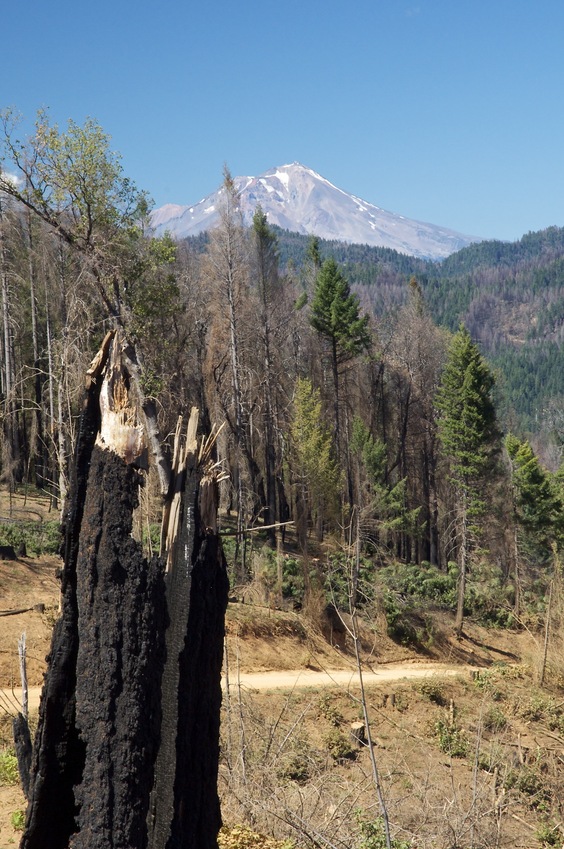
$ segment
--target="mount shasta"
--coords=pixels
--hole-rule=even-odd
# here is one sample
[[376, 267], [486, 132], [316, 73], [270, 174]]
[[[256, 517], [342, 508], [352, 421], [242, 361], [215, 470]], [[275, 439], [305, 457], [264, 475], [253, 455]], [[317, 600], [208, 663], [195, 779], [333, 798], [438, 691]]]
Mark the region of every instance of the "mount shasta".
[[[234, 181], [240, 197], [240, 206], [244, 223], [250, 226], [255, 209], [260, 205], [271, 225], [302, 234], [314, 234], [323, 239], [391, 248], [405, 254], [428, 259], [442, 259], [472, 242], [481, 241], [478, 237], [467, 236], [446, 228], [413, 220], [380, 208], [340, 189], [314, 171], [298, 163], [294, 163], [274, 168], [257, 177], [236, 177]], [[167, 204], [151, 212], [151, 224], [157, 236], [167, 232], [177, 239], [193, 236], [218, 226], [224, 186], [192, 206]]]

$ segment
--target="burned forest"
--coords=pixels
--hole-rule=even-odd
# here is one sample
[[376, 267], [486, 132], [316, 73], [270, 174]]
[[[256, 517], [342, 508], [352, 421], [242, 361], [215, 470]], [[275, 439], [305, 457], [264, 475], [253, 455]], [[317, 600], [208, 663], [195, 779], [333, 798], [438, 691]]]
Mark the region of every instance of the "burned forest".
[[[35, 135], [22, 140], [12, 112], [1, 117], [0, 224], [0, 359], [3, 483], [10, 495], [23, 489], [43, 493], [62, 528], [61, 612], [55, 623], [33, 748], [25, 719], [17, 720], [16, 745], [28, 801], [22, 849], [127, 849], [216, 849], [221, 820], [219, 795], [221, 682], [226, 601], [258, 600], [266, 609], [313, 617], [318, 634], [328, 632], [330, 645], [358, 639], [349, 624], [374, 614], [398, 647], [429, 646], [436, 637], [428, 608], [452, 617], [455, 648], [465, 637], [469, 620], [488, 627], [528, 629], [544, 647], [543, 676], [551, 677], [561, 624], [561, 552], [564, 541], [564, 481], [560, 406], [551, 405], [549, 439], [521, 430], [511, 411], [499, 414], [500, 372], [490, 365], [473, 333], [463, 324], [451, 331], [435, 323], [426, 300], [432, 288], [419, 261], [420, 279], [382, 254], [376, 282], [366, 285], [313, 236], [299, 260], [282, 262], [278, 235], [259, 206], [250, 227], [244, 226], [234, 180], [225, 168], [219, 223], [212, 232], [180, 243], [151, 233], [149, 197], [126, 178], [108, 137], [94, 120], [60, 129], [39, 112]], [[228, 762], [230, 777], [249, 766], [242, 755]], [[287, 769], [300, 794], [301, 770]], [[238, 803], [245, 809], [245, 781]]]

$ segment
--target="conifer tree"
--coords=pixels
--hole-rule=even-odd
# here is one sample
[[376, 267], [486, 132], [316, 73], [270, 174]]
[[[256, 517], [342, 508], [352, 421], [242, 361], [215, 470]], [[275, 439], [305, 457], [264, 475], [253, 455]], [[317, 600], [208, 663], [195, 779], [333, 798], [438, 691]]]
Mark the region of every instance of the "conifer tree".
[[355, 505], [358, 512], [358, 527], [360, 535], [375, 545], [388, 542], [388, 535], [406, 530], [416, 532], [420, 507], [411, 510], [406, 507], [406, 479], [391, 484], [387, 479], [386, 470], [386, 447], [382, 440], [373, 437], [369, 430], [358, 416], [353, 421], [351, 442], [350, 446], [351, 454], [356, 461], [356, 488]]
[[310, 324], [327, 343], [333, 378], [334, 398], [334, 414], [336, 443], [339, 451], [341, 446], [340, 421], [340, 368], [346, 362], [369, 348], [370, 340], [367, 316], [361, 316], [357, 296], [351, 293], [350, 286], [333, 258], [329, 258], [322, 265], [317, 276], [311, 308]]
[[309, 238], [306, 253], [306, 261], [314, 270], [316, 274], [319, 272], [322, 264], [320, 249], [320, 241], [319, 237], [315, 235], [311, 235]]
[[550, 474], [541, 465], [528, 442], [521, 440], [509, 433], [504, 441], [510, 463], [511, 471], [513, 530], [513, 551], [515, 586], [514, 608], [516, 616], [520, 615], [521, 597], [521, 561], [524, 553], [535, 551], [537, 557], [545, 561], [551, 556], [551, 547], [553, 543], [561, 541], [564, 528], [564, 507], [561, 496]]
[[465, 591], [468, 565], [478, 532], [475, 519], [484, 513], [485, 505], [483, 495], [488, 476], [493, 470], [495, 453], [498, 447], [498, 432], [492, 395], [494, 376], [465, 328], [462, 325], [449, 344], [447, 359], [436, 398], [439, 440], [449, 468], [448, 477], [453, 489], [459, 575], [455, 631], [460, 635], [463, 626]]
[[293, 414], [290, 431], [293, 479], [295, 483], [297, 533], [300, 544], [305, 548], [308, 515], [311, 515], [317, 526], [318, 536], [322, 538], [323, 523], [335, 513], [339, 483], [339, 471], [333, 456], [331, 436], [323, 421], [320, 394], [307, 379], [298, 379], [296, 386], [293, 407]]

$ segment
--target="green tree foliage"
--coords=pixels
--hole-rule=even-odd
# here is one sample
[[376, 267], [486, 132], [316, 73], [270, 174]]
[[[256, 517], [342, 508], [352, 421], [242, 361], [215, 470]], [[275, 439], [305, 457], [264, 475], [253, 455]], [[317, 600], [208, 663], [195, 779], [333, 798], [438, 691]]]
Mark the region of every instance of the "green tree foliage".
[[498, 432], [492, 395], [494, 377], [466, 329], [462, 326], [453, 337], [448, 350], [447, 359], [436, 398], [438, 434], [443, 454], [448, 463], [448, 475], [453, 491], [457, 552], [459, 571], [459, 591], [456, 622], [456, 629], [460, 634], [463, 622], [466, 576], [469, 559], [478, 529], [475, 520], [485, 509], [484, 494], [488, 474], [492, 473], [495, 453], [498, 447]]
[[[149, 200], [123, 173], [119, 156], [111, 150], [109, 137], [94, 120], [88, 119], [82, 127], [70, 119], [65, 132], [50, 122], [46, 112], [38, 112], [34, 134], [24, 142], [18, 138], [18, 121], [9, 109], [0, 115], [0, 191], [9, 199], [10, 209], [17, 221], [26, 209], [40, 223], [39, 234], [45, 241], [43, 256], [51, 257], [45, 276], [45, 289], [51, 276], [50, 288], [61, 291], [61, 368], [57, 387], [53, 378], [53, 365], [57, 345], [52, 333], [57, 307], [46, 298], [45, 330], [38, 328], [37, 258], [33, 254], [35, 236], [28, 224], [27, 246], [34, 343], [34, 370], [40, 371], [38, 342], [43, 331], [46, 335], [49, 381], [49, 417], [54, 421], [56, 392], [58, 397], [57, 428], [58, 475], [62, 494], [68, 448], [64, 418], [72, 419], [65, 407], [66, 383], [72, 356], [69, 341], [73, 329], [70, 312], [71, 306], [81, 314], [81, 323], [97, 321], [96, 345], [109, 324], [122, 326], [131, 344], [131, 367], [142, 372], [143, 348], [155, 350], [155, 339], [149, 340], [146, 327], [136, 334], [136, 325], [160, 322], [170, 306], [178, 304], [178, 291], [169, 278], [164, 280], [159, 271], [174, 259], [174, 248], [169, 240], [153, 241], [144, 233]], [[148, 401], [144, 406], [159, 463], [162, 489], [168, 486], [166, 466], [157, 437], [156, 407]], [[85, 342], [92, 335], [82, 329], [79, 347], [88, 358]], [[152, 392], [159, 389], [150, 378], [146, 385]], [[51, 440], [54, 445], [55, 427], [51, 425]], [[162, 361], [155, 364], [154, 373], [162, 368]], [[95, 310], [89, 308], [91, 301], [97, 302]]]
[[318, 272], [322, 265], [322, 260], [320, 248], [320, 240], [318, 236], [313, 235], [310, 236], [308, 241], [305, 259], [312, 265], [316, 272]]
[[528, 442], [520, 440], [512, 434], [508, 434], [505, 439], [505, 446], [510, 466], [511, 504], [511, 518], [513, 525], [513, 570], [515, 583], [514, 598], [514, 609], [517, 616], [521, 613], [521, 599], [523, 592], [531, 582], [527, 580], [529, 570], [523, 569], [523, 564], [547, 566], [553, 555], [553, 545], [561, 546], [564, 532], [564, 503], [557, 479], [543, 468]]
[[[299, 504], [297, 512], [299, 520], [305, 515], [310, 515], [321, 536], [323, 523], [334, 516], [337, 508], [340, 477], [338, 466], [334, 458], [331, 435], [324, 424], [320, 394], [307, 379], [297, 379], [293, 404], [293, 415], [290, 427], [290, 434], [292, 458], [292, 468], [296, 497]], [[305, 543], [305, 528], [298, 526], [298, 534]]]
[[[38, 112], [34, 135], [24, 142], [17, 138], [17, 120], [10, 110], [2, 112], [3, 137], [0, 147], [0, 189], [29, 209], [48, 225], [63, 241], [77, 249], [89, 260], [89, 269], [98, 285], [99, 293], [111, 316], [118, 318], [121, 314], [124, 288], [129, 278], [138, 278], [138, 234], [149, 209], [149, 196], [137, 189], [133, 182], [124, 176], [119, 156], [110, 149], [110, 138], [94, 120], [88, 118], [82, 127], [70, 119], [66, 132], [51, 124], [46, 112]], [[14, 180], [9, 169], [15, 169], [18, 179]]]
[[505, 437], [505, 445], [511, 464], [511, 479], [514, 496], [513, 504], [515, 520], [531, 540], [544, 548], [549, 549], [552, 542], [561, 540], [564, 527], [563, 505], [561, 497], [552, 475], [542, 467], [528, 441], [521, 441], [511, 433]]
[[370, 336], [368, 327], [369, 317], [360, 315], [358, 297], [351, 293], [350, 286], [334, 260], [330, 258], [323, 263], [317, 276], [314, 295], [311, 306], [311, 325], [321, 336], [328, 340], [337, 363], [341, 363], [359, 354], [367, 349], [370, 343]]
[[388, 482], [386, 471], [386, 447], [382, 440], [373, 437], [369, 430], [359, 417], [355, 417], [352, 428], [350, 452], [355, 461], [356, 469], [356, 506], [359, 512], [360, 531], [362, 537], [373, 545], [393, 542], [393, 532], [406, 531], [414, 532], [420, 508], [409, 510], [405, 507], [406, 486], [405, 478], [393, 484]]
[[475, 513], [482, 508], [478, 485], [492, 464], [492, 455], [497, 446], [498, 431], [492, 393], [494, 385], [494, 376], [466, 329], [462, 326], [452, 339], [447, 355], [447, 359], [436, 398], [439, 436], [443, 452], [449, 462], [449, 477], [458, 490], [466, 492], [471, 499], [471, 507]]
[[358, 297], [351, 293], [349, 284], [334, 259], [329, 258], [323, 263], [317, 275], [311, 309], [310, 319], [311, 325], [327, 344], [333, 377], [334, 399], [334, 415], [337, 450], [340, 450], [341, 435], [340, 430], [340, 369], [343, 364], [367, 350], [370, 344], [369, 321], [368, 316], [361, 316]]

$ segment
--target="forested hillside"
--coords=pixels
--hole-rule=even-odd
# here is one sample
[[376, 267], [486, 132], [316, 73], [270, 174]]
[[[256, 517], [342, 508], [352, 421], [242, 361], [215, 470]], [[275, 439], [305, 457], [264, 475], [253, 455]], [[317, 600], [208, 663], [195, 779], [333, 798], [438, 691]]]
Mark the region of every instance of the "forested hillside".
[[[48, 491], [60, 506], [67, 491], [84, 374], [107, 330], [118, 325], [124, 330], [141, 375], [145, 411], [168, 446], [178, 416], [196, 403], [204, 412], [204, 425], [226, 422], [217, 445], [230, 482], [223, 483], [222, 510], [235, 521], [232, 580], [240, 584], [250, 578], [244, 543], [248, 528], [263, 527], [270, 546], [277, 545], [291, 522], [301, 554], [330, 535], [345, 547], [355, 539], [365, 588], [376, 568], [395, 562], [428, 570], [427, 593], [458, 612], [457, 628], [468, 610], [506, 621], [547, 592], [554, 547], [559, 545], [563, 519], [561, 477], [543, 469], [518, 425], [524, 415], [538, 415], [550, 392], [557, 421], [560, 381], [562, 230], [528, 236], [514, 245], [485, 243], [468, 248], [438, 266], [383, 250], [302, 240], [271, 229], [259, 208], [250, 229], [242, 227], [235, 187], [227, 172], [220, 226], [205, 237], [175, 245], [169, 238], [154, 239], [145, 225], [149, 200], [126, 179], [103, 131], [93, 122], [61, 132], [40, 115], [36, 137], [20, 148], [9, 116], [5, 116], [4, 150], [20, 178], [1, 176], [0, 257], [2, 328], [2, 477], [10, 487], [27, 482]], [[335, 579], [345, 593], [347, 558], [337, 558], [315, 573], [277, 574], [278, 589], [300, 602], [311, 583]], [[514, 400], [516, 431], [511, 451], [503, 444]], [[542, 517], [535, 512], [542, 491], [552, 507]], [[402, 595], [402, 579], [396, 577], [390, 605]], [[559, 445], [554, 442], [553, 472], [559, 468]], [[495, 403], [504, 398], [503, 417]]]
[[[544, 231], [528, 234], [515, 243], [495, 241], [477, 243], [461, 250], [439, 263], [427, 262], [387, 249], [320, 241], [321, 256], [333, 256], [341, 265], [366, 308], [382, 319], [407, 301], [406, 280], [415, 275], [427, 308], [436, 323], [455, 332], [463, 322], [496, 372], [498, 412], [504, 423], [534, 437], [544, 449], [561, 431], [560, 418], [564, 395], [564, 229], [553, 227]], [[307, 248], [307, 238], [279, 230], [281, 264], [291, 269], [302, 266]]]

